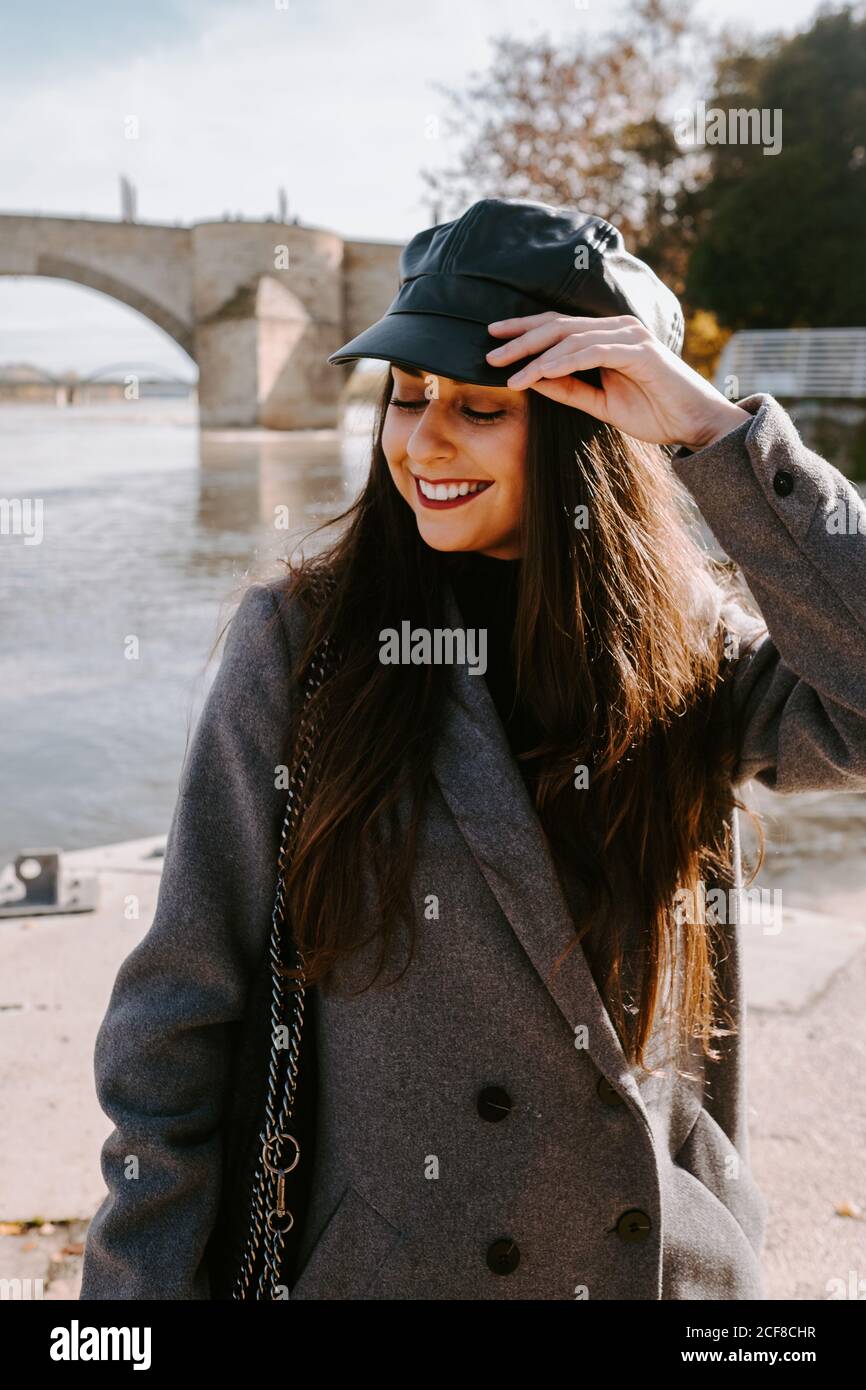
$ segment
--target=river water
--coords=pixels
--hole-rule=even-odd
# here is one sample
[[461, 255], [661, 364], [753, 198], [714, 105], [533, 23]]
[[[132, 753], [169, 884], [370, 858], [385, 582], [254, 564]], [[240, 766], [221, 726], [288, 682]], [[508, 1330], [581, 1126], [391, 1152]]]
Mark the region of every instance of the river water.
[[[207, 661], [211, 647], [248, 578], [274, 574], [301, 534], [347, 504], [362, 482], [369, 456], [369, 415], [357, 406], [345, 430], [294, 433], [198, 431], [194, 401], [141, 401], [72, 407], [10, 405], [0, 408], [0, 496], [42, 500], [42, 540], [28, 545], [22, 536], [0, 535], [0, 867], [22, 848], [76, 848], [163, 833], [168, 827], [186, 741], [217, 663]], [[836, 886], [863, 884], [866, 837], [866, 797], [845, 794], [781, 798], [761, 791], [758, 802], [770, 817], [769, 865], [775, 880], [814, 889], [816, 874]], [[288, 508], [289, 531], [274, 526], [278, 508]], [[138, 659], [127, 659], [130, 636], [138, 640]]]
[[[278, 555], [289, 553], [296, 537], [346, 504], [362, 479], [367, 441], [363, 434], [318, 431], [284, 435], [261, 431], [199, 433], [194, 402], [149, 400], [67, 408], [15, 405], [0, 408], [0, 495], [42, 501], [42, 543], [28, 545], [22, 536], [0, 536], [0, 757], [4, 793], [0, 802], [0, 857], [4, 863], [22, 847], [72, 849], [166, 831], [187, 738], [217, 664], [207, 656], [247, 579], [278, 573]], [[287, 508], [290, 531], [276, 528], [275, 518], [278, 507]], [[138, 659], [127, 658], [129, 636], [138, 639]]]

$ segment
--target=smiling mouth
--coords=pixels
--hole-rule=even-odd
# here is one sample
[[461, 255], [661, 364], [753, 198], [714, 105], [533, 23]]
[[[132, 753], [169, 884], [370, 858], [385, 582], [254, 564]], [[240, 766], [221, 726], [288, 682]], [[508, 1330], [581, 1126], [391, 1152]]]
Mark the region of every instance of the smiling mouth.
[[493, 485], [491, 481], [487, 481], [460, 479], [442, 480], [434, 483], [416, 476], [415, 479], [417, 495], [423, 506], [435, 509], [450, 508], [460, 506], [469, 502]]

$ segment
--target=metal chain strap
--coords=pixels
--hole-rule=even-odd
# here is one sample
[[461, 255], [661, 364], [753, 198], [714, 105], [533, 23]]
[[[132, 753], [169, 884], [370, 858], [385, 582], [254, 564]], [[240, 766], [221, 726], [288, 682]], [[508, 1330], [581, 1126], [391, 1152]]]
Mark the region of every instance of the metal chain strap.
[[[313, 719], [302, 713], [289, 785], [278, 859], [278, 871], [269, 947], [272, 978], [271, 1007], [271, 1044], [264, 1126], [259, 1136], [260, 1152], [252, 1184], [249, 1231], [232, 1295], [234, 1300], [276, 1300], [285, 1296], [286, 1282], [283, 1278], [284, 1239], [294, 1224], [294, 1216], [286, 1205], [285, 1180], [300, 1162], [300, 1145], [290, 1130], [297, 1090], [300, 1048], [304, 1015], [305, 961], [292, 939], [287, 943], [292, 951], [295, 982], [288, 981], [283, 966], [283, 942], [286, 912], [284, 874], [303, 810], [303, 798], [313, 750], [319, 741], [323, 715]], [[334, 655], [327, 637], [313, 655], [304, 684], [304, 711], [333, 668]], [[280, 1047], [284, 1031], [289, 1045]], [[283, 1146], [288, 1146], [287, 1164], [283, 1157]]]

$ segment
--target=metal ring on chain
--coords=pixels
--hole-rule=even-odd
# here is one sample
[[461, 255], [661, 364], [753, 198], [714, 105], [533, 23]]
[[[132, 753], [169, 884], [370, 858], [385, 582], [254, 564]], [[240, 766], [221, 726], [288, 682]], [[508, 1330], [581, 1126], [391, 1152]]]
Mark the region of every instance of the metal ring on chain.
[[[294, 1170], [300, 1160], [300, 1145], [293, 1135], [285, 1133], [280, 1133], [268, 1139], [263, 1146], [263, 1161], [268, 1172], [278, 1175], [285, 1175]], [[294, 1145], [295, 1155], [288, 1167], [282, 1167], [270, 1163], [268, 1157], [269, 1151], [273, 1145], [286, 1140], [290, 1141]]]
[[[281, 1217], [276, 1211], [269, 1211], [267, 1218], [267, 1226], [269, 1231], [273, 1233], [278, 1233], [282, 1235], [288, 1234], [294, 1226], [294, 1218], [291, 1212], [287, 1210]], [[288, 1222], [284, 1225], [279, 1224], [281, 1222]]]

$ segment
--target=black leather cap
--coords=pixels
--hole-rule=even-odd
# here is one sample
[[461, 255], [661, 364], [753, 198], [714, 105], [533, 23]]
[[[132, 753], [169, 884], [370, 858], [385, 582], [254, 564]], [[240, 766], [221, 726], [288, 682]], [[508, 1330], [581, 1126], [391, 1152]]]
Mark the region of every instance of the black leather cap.
[[458, 219], [422, 230], [407, 243], [399, 258], [399, 291], [383, 317], [328, 357], [330, 365], [366, 358], [378, 359], [481, 385], [502, 386], [531, 357], [499, 368], [487, 363], [485, 353], [508, 340], [490, 335], [486, 325], [496, 320], [554, 310], [567, 314], [600, 317], [633, 314], [670, 350], [680, 353], [685, 325], [678, 300], [647, 265], [626, 251], [620, 231], [599, 216], [531, 201], [488, 198], [476, 202]]

